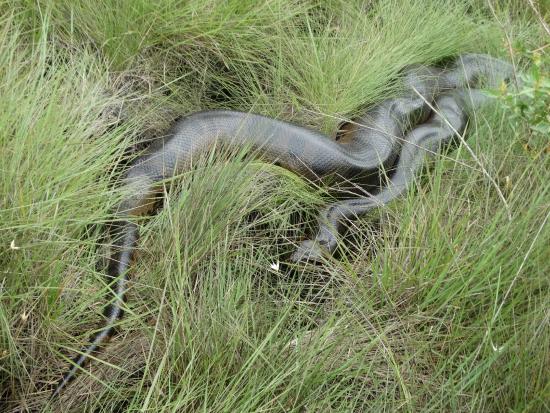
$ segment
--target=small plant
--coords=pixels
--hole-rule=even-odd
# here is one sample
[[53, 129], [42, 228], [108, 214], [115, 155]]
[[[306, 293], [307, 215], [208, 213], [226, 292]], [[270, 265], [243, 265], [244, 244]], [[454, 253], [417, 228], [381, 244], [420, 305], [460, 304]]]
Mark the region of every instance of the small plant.
[[503, 83], [498, 94], [499, 99], [511, 114], [510, 120], [518, 132], [522, 130], [522, 125], [527, 125], [530, 133], [522, 134], [522, 142], [525, 150], [537, 157], [544, 153], [550, 153], [550, 145], [549, 141], [550, 131], [550, 70], [550, 59], [547, 54], [542, 54], [538, 52], [532, 52], [529, 57], [531, 64], [530, 70], [518, 74], [518, 90], [513, 90]]

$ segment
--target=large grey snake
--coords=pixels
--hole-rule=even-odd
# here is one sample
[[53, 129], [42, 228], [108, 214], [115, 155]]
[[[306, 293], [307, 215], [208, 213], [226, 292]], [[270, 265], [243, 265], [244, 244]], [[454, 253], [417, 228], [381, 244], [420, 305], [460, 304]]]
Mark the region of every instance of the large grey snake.
[[338, 234], [342, 229], [344, 221], [361, 215], [375, 207], [386, 204], [406, 190], [428, 155], [438, 153], [439, 149], [464, 132], [470, 114], [487, 101], [488, 97], [478, 88], [482, 85], [494, 87], [513, 76], [513, 67], [507, 63], [486, 55], [466, 54], [460, 56], [448, 67], [409, 66], [402, 71], [406, 91], [402, 96], [387, 99], [376, 105], [355, 121], [359, 126], [348, 143], [340, 143], [316, 131], [290, 123], [251, 113], [217, 110], [193, 113], [179, 120], [166, 135], [152, 144], [143, 155], [133, 161], [124, 176], [122, 183], [130, 195], [119, 205], [112, 232], [114, 242], [107, 272], [114, 297], [105, 312], [107, 320], [104, 328], [92, 337], [91, 342], [76, 358], [53, 392], [54, 397], [70, 382], [92, 353], [113, 334], [115, 322], [123, 315], [122, 305], [127, 287], [127, 272], [138, 238], [138, 229], [131, 217], [151, 211], [154, 201], [154, 195], [162, 188], [158, 182], [189, 169], [193, 160], [217, 143], [238, 146], [248, 145], [269, 162], [275, 162], [300, 175], [313, 180], [331, 175], [348, 180], [379, 174], [382, 169], [389, 171], [389, 183], [372, 195], [339, 201], [329, 205], [319, 213], [317, 234], [311, 239], [302, 242], [290, 257], [290, 261], [317, 260], [325, 254], [333, 252], [338, 244]]

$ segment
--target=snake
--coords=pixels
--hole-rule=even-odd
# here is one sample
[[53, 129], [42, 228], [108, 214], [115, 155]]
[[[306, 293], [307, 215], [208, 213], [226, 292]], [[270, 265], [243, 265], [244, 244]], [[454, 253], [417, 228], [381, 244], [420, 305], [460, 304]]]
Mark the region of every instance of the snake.
[[403, 91], [399, 96], [388, 98], [374, 105], [352, 123], [356, 126], [350, 139], [340, 142], [310, 128], [253, 113], [224, 110], [211, 110], [192, 113], [178, 120], [165, 135], [153, 142], [144, 153], [133, 160], [122, 176], [121, 183], [126, 195], [117, 207], [110, 230], [113, 241], [106, 272], [109, 284], [110, 300], [104, 311], [105, 319], [103, 328], [91, 337], [89, 344], [73, 359], [70, 367], [55, 386], [51, 396], [56, 397], [75, 377], [87, 361], [114, 333], [116, 323], [123, 315], [123, 306], [128, 283], [128, 272], [139, 238], [138, 225], [132, 220], [135, 216], [150, 213], [162, 188], [161, 182], [192, 168], [194, 160], [218, 144], [234, 147], [250, 147], [263, 160], [277, 164], [307, 179], [315, 181], [331, 175], [339, 179], [361, 182], [384, 171], [390, 171], [387, 184], [367, 195], [333, 202], [319, 212], [317, 231], [312, 237], [301, 242], [289, 258], [289, 262], [319, 261], [338, 247], [338, 235], [344, 230], [346, 221], [365, 214], [372, 209], [386, 204], [405, 192], [409, 188], [426, 157], [433, 156], [464, 133], [470, 116], [490, 99], [480, 87], [497, 87], [501, 82], [511, 80], [514, 72], [511, 64], [488, 55], [468, 53], [460, 55], [445, 67], [410, 65], [402, 70]]

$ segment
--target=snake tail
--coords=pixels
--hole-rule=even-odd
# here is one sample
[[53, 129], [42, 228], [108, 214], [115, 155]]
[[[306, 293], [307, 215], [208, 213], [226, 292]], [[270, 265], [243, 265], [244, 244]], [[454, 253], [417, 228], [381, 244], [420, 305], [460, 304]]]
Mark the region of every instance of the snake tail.
[[78, 371], [83, 369], [83, 367], [92, 354], [96, 353], [104, 343], [108, 341], [114, 332], [116, 323], [123, 315], [123, 306], [128, 280], [127, 271], [129, 267], [137, 244], [138, 236], [139, 237], [137, 224], [127, 221], [113, 223], [111, 231], [114, 238], [112, 247], [113, 252], [110, 257], [107, 272], [107, 276], [109, 283], [109, 296], [112, 296], [112, 300], [106, 307], [104, 311], [104, 315], [106, 319], [104, 327], [92, 336], [88, 345], [72, 360], [71, 367], [57, 384], [52, 393], [51, 398], [58, 396], [63, 389], [74, 379]]

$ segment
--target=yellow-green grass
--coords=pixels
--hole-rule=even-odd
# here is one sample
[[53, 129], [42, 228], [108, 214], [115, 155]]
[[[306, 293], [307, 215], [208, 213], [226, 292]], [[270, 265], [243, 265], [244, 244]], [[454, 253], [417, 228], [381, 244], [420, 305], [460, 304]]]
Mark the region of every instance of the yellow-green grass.
[[352, 117], [379, 100], [399, 92], [398, 71], [412, 63], [434, 63], [465, 51], [488, 52], [515, 62], [519, 70], [528, 70], [519, 49], [546, 51], [542, 29], [535, 15], [515, 2], [451, 1], [213, 1], [9, 1], [0, 2], [0, 265], [0, 411], [174, 411], [205, 412], [482, 411], [539, 412], [549, 408], [550, 331], [549, 326], [549, 162], [546, 153], [523, 146], [530, 125], [514, 122], [498, 102], [477, 113], [470, 123], [466, 144], [431, 161], [407, 196], [355, 222], [343, 238], [337, 254], [319, 266], [275, 269], [271, 264], [283, 263], [298, 241], [315, 230], [315, 212], [331, 199], [329, 186], [316, 187], [280, 168], [243, 157], [241, 153], [215, 155], [165, 185], [170, 189], [160, 213], [140, 220], [141, 236], [126, 308], [115, 337], [54, 403], [48, 405], [49, 389], [67, 368], [70, 359], [99, 327], [107, 289], [103, 272], [108, 246], [102, 235], [121, 194], [116, 184], [132, 151], [145, 147], [141, 142], [161, 135], [172, 120], [193, 110], [219, 107], [253, 111], [301, 123], [334, 135], [340, 120]]

